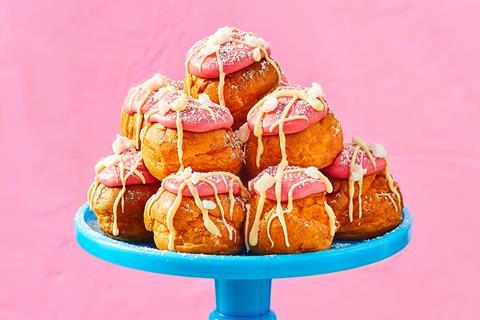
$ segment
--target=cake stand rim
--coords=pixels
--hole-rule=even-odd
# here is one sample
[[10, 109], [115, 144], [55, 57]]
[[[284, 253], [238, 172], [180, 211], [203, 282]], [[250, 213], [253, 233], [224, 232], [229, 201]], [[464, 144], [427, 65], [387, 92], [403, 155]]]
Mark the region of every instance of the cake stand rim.
[[343, 271], [368, 265], [389, 258], [404, 249], [410, 241], [411, 237], [412, 217], [407, 207], [403, 208], [403, 220], [397, 228], [380, 237], [362, 241], [341, 247], [341, 244], [350, 242], [336, 242], [339, 247], [328, 250], [297, 254], [271, 255], [240, 255], [226, 256], [182, 253], [160, 250], [140, 244], [128, 243], [112, 239], [101, 232], [93, 229], [86, 219], [94, 216], [86, 202], [77, 211], [74, 220], [76, 238], [79, 245], [86, 251], [94, 256], [111, 263], [134, 269], [156, 273], [187, 277], [218, 279], [233, 279], [244, 280], [286, 278], [309, 276]]

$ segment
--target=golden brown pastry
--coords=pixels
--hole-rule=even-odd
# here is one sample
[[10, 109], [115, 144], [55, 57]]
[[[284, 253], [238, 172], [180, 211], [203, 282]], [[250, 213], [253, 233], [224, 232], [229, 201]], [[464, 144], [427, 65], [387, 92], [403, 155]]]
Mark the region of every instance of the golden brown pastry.
[[296, 86], [280, 86], [257, 103], [251, 110], [248, 117], [248, 123], [241, 127], [239, 131], [239, 138], [246, 143], [245, 147], [246, 159], [246, 174], [251, 178], [267, 167], [279, 164], [282, 158], [283, 151], [289, 164], [304, 167], [313, 166], [319, 168], [327, 167], [343, 148], [343, 136], [340, 124], [328, 107], [321, 86], [313, 82], [312, 87], [306, 89]]
[[96, 174], [95, 180], [88, 191], [88, 199], [90, 208], [96, 215], [100, 229], [112, 238], [130, 241], [144, 241], [152, 239], [152, 234], [145, 229], [143, 218], [144, 207], [149, 198], [156, 193], [160, 185], [157, 179], [150, 175], [143, 163], [140, 152], [135, 149], [134, 142], [123, 137], [117, 137], [113, 145], [115, 154], [101, 159], [95, 168]]
[[189, 167], [182, 172], [166, 177], [159, 191], [149, 200], [145, 209], [145, 225], [147, 229], [153, 231], [155, 244], [159, 249], [191, 253], [218, 254], [235, 254], [241, 252], [243, 248], [243, 234], [245, 215], [245, 205], [247, 193], [237, 176], [226, 172], [214, 172], [206, 173], [192, 172]]
[[324, 250], [330, 248], [337, 227], [334, 213], [327, 203], [325, 197], [326, 192], [331, 190], [331, 186], [328, 180], [314, 167], [304, 168], [293, 166], [283, 167], [268, 167], [249, 183], [249, 188], [251, 195], [247, 209], [246, 236], [246, 246], [253, 252], [259, 254], [272, 254], [295, 253]]
[[144, 114], [154, 106], [167, 90], [172, 91], [179, 90], [179, 91], [183, 90], [183, 84], [178, 81], [174, 81], [169, 79], [164, 76], [157, 73], [143, 83], [135, 86], [130, 89], [122, 107], [121, 118], [121, 131], [123, 136], [135, 141], [136, 147], [138, 150], [140, 147], [140, 130], [145, 126], [144, 118]]
[[378, 143], [368, 147], [360, 138], [354, 138], [352, 144], [345, 144], [345, 147], [331, 165], [323, 170], [333, 184], [333, 192], [327, 195], [327, 201], [334, 211], [341, 226], [336, 235], [337, 239], [359, 240], [366, 239], [382, 235], [398, 226], [402, 220], [402, 211], [403, 205], [402, 196], [398, 185], [391, 177], [389, 163], [386, 157], [387, 153], [384, 147]]
[[147, 124], [142, 133], [142, 153], [145, 164], [151, 174], [160, 180], [171, 174], [188, 167], [196, 171], [202, 171], [206, 172], [219, 170], [231, 172], [238, 175], [241, 169], [243, 160], [243, 152], [240, 143], [231, 130], [233, 119], [228, 109], [215, 104], [209, 100], [208, 96], [202, 95], [198, 100], [186, 97], [184, 92], [168, 92], [145, 116]]
[[195, 98], [202, 93], [208, 94], [213, 101], [229, 108], [234, 118], [233, 130], [239, 128], [246, 120], [247, 113], [254, 104], [262, 97], [277, 86], [281, 78], [281, 72], [276, 62], [271, 59], [269, 45], [261, 38], [251, 33], [243, 31], [237, 28], [223, 27], [208, 37], [199, 41], [189, 50], [186, 61], [185, 92]]

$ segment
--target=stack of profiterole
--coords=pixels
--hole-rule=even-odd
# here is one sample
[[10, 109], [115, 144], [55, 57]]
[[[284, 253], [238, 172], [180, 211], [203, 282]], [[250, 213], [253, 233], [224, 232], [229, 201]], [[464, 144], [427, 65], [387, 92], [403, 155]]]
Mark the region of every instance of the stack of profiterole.
[[268, 43], [256, 35], [236, 28], [222, 27], [210, 36], [195, 43], [186, 55], [184, 83], [174, 81], [158, 74], [130, 90], [122, 107], [121, 132], [113, 143], [113, 154], [102, 158], [95, 167], [95, 178], [88, 192], [88, 201], [101, 229], [109, 236], [122, 241], [154, 241], [158, 249], [192, 253], [221, 254], [237, 254], [246, 250], [259, 254], [308, 252], [329, 249], [334, 239], [367, 239], [381, 235], [395, 228], [402, 220], [403, 201], [398, 185], [392, 178], [385, 148], [380, 144], [369, 145], [356, 136], [348, 143], [343, 142], [342, 128], [326, 100], [322, 87], [317, 82], [308, 87], [289, 84], [271, 53]]

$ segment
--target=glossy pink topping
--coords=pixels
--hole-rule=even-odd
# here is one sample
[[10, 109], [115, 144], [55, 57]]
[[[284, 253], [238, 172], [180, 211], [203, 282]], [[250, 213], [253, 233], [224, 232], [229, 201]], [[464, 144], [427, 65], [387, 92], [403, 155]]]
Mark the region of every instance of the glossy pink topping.
[[[232, 40], [219, 45], [219, 49], [220, 59], [223, 65], [223, 71], [228, 74], [241, 70], [255, 63], [254, 54], [254, 50], [256, 46], [257, 39], [260, 39], [261, 43], [266, 46], [267, 53], [270, 54], [270, 50], [267, 43], [253, 34], [237, 29], [233, 29], [231, 36]], [[216, 57], [216, 53], [213, 53], [208, 49], [211, 45], [208, 37], [195, 43], [189, 51], [187, 55], [192, 54], [188, 68], [191, 74], [203, 78], [219, 78], [219, 65]], [[250, 45], [234, 41], [236, 40], [249, 43]], [[264, 55], [260, 49], [260, 57], [263, 59]], [[215, 33], [209, 37], [215, 37]], [[207, 57], [203, 59], [206, 55]]]
[[[352, 159], [353, 153], [355, 149], [354, 145], [350, 143], [346, 143], [342, 151], [334, 160], [332, 164], [321, 170], [326, 174], [331, 177], [342, 179], [348, 179], [350, 175], [350, 166]], [[367, 169], [364, 175], [369, 175], [380, 172], [384, 169], [386, 164], [385, 159], [381, 158], [374, 157], [376, 166], [376, 168], [367, 155], [361, 148], [357, 153], [356, 160], [356, 164], [361, 166], [363, 169]]]
[[[217, 190], [217, 194], [228, 194], [229, 192], [230, 186], [232, 186], [234, 195], [240, 194], [240, 187], [238, 183], [234, 180], [229, 177], [221, 175], [206, 176], [204, 179], [214, 184]], [[200, 197], [210, 196], [214, 196], [214, 190], [211, 185], [207, 182], [200, 180], [191, 182], [196, 189]], [[183, 183], [183, 179], [173, 176], [165, 179], [164, 182], [164, 188], [168, 191], [174, 194], [178, 194], [179, 187]], [[185, 196], [192, 197], [192, 194], [188, 186], [183, 187], [182, 195]]]
[[[288, 166], [285, 170], [282, 180], [281, 195], [281, 201], [284, 202], [288, 200], [288, 194], [291, 188], [298, 183], [301, 183], [292, 190], [292, 198], [295, 200], [304, 198], [314, 194], [326, 192], [326, 185], [320, 180], [311, 177], [304, 173], [305, 169], [297, 166]], [[274, 178], [278, 168], [277, 166], [271, 166], [262, 171], [259, 175], [249, 182], [249, 190], [251, 194], [260, 194], [259, 190], [255, 186], [256, 183], [263, 175], [268, 174]], [[266, 198], [276, 202], [275, 183], [266, 190]], [[302, 171], [295, 172], [298, 168]]]
[[[210, 101], [200, 101], [195, 99], [182, 97], [183, 93], [181, 92], [169, 92], [159, 101], [165, 105], [174, 107], [175, 103], [182, 99], [186, 100], [185, 109], [179, 113], [182, 123], [183, 130], [193, 132], [206, 132], [218, 129], [230, 129], [233, 123], [233, 117], [228, 109]], [[176, 111], [167, 108], [167, 109], [160, 108], [148, 118], [148, 121], [152, 123], [159, 123], [168, 128], [174, 129], [178, 128], [176, 123], [177, 115]], [[205, 106], [211, 109], [209, 110], [205, 110]]]
[[[119, 159], [113, 166], [105, 167], [98, 173], [97, 177], [100, 182], [104, 185], [111, 188], [116, 187], [122, 186], [120, 166], [120, 162], [123, 162], [124, 167], [123, 174], [124, 176], [133, 168], [135, 164], [141, 157], [141, 152], [133, 149], [130, 149], [123, 152], [119, 155]], [[149, 173], [147, 169], [144, 164], [142, 159], [139, 164], [135, 170], [145, 177], [146, 183], [155, 183], [159, 181]], [[142, 180], [134, 171], [126, 180], [126, 185], [134, 185], [143, 184]]]
[[[123, 111], [130, 115], [135, 113], [140, 109], [141, 114], [145, 114], [147, 112], [156, 104], [157, 100], [155, 97], [155, 94], [158, 90], [149, 91], [140, 85], [138, 85], [130, 89], [124, 102], [122, 108]], [[165, 78], [165, 84], [161, 87], [169, 87], [173, 90], [183, 90], [183, 86], [182, 82], [168, 79]], [[148, 97], [144, 98], [148, 93]]]
[[[308, 102], [302, 99], [297, 99], [289, 111], [283, 126], [285, 134], [292, 134], [302, 131], [323, 119], [328, 112], [328, 106], [324, 98], [323, 100], [325, 107], [320, 111], [315, 110]], [[281, 118], [287, 104], [291, 101], [292, 97], [281, 97], [277, 99], [278, 103], [275, 109], [269, 112], [263, 114], [262, 129], [263, 135], [277, 135], [279, 131], [278, 122]], [[252, 132], [256, 123], [261, 107], [253, 110], [248, 120], [248, 126]], [[286, 86], [280, 86], [276, 91], [297, 89], [300, 87]], [[276, 127], [271, 128], [272, 124], [276, 124]], [[292, 117], [292, 121], [288, 119]]]

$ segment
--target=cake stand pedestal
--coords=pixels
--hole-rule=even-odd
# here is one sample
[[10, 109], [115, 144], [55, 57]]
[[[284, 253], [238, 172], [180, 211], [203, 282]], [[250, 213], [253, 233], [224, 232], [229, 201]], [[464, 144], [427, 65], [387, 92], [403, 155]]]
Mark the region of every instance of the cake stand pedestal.
[[[172, 275], [215, 279], [216, 307], [210, 314], [209, 320], [272, 320], [277, 318], [270, 309], [271, 279], [307, 276], [342, 271], [367, 265], [387, 258], [402, 250], [410, 241], [412, 218], [407, 208], [403, 209], [403, 221], [398, 227], [384, 236], [364, 241], [335, 241], [331, 249], [317, 252], [297, 254], [256, 256], [252, 255], [221, 256], [197, 254], [186, 254], [156, 249], [152, 243], [126, 243], [109, 238], [98, 228], [96, 217], [85, 203], [78, 211], [75, 217], [75, 229], [77, 241], [82, 248], [94, 256], [118, 265], [150, 272]], [[180, 313], [177, 318], [182, 318]]]

